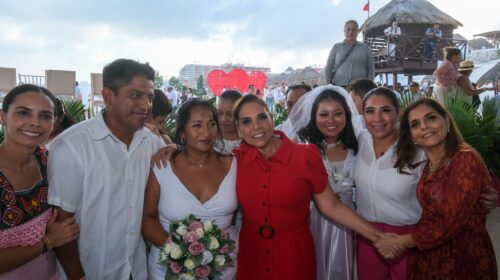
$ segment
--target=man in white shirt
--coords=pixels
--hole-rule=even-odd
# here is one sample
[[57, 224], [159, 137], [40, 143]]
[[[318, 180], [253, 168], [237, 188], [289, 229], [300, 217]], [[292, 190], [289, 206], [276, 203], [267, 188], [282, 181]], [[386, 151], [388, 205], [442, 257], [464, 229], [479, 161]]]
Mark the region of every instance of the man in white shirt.
[[384, 30], [384, 34], [387, 36], [388, 50], [388, 58], [392, 58], [396, 56], [396, 47], [399, 42], [400, 34], [401, 36], [401, 30], [399, 26], [398, 28], [398, 24], [396, 19], [392, 20], [392, 25]]
[[170, 85], [167, 89], [167, 93], [166, 94], [168, 99], [172, 105], [175, 111], [177, 107], [178, 95], [174, 88], [171, 86]]
[[[293, 107], [298, 100], [308, 92], [311, 91], [311, 87], [309, 85], [303, 84], [297, 84], [289, 87], [286, 94], [285, 101], [285, 108], [287, 113], [287, 117], [289, 115]], [[284, 125], [283, 123], [278, 125], [275, 129], [278, 130], [282, 130], [284, 129]]]
[[141, 236], [141, 226], [145, 186], [149, 173], [151, 156], [164, 145], [160, 138], [143, 128], [154, 94], [154, 70], [147, 64], [142, 64], [132, 60], [118, 59], [103, 68], [103, 86], [102, 95], [106, 108], [94, 118], [73, 126], [57, 137], [51, 144], [51, 155], [48, 167], [48, 176], [50, 184], [49, 203], [58, 209], [58, 221], [74, 215], [80, 226], [80, 234], [79, 239], [55, 250], [63, 270], [59, 269], [62, 278], [80, 279], [84, 276], [88, 279], [148, 279], [145, 246]]

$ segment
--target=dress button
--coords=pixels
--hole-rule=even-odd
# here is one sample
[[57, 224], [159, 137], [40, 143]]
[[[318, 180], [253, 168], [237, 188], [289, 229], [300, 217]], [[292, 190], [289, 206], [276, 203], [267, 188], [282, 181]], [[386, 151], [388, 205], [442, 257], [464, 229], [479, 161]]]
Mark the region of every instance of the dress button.
[[270, 272], [270, 268], [268, 267], [265, 268], [267, 272]]
[[269, 250], [270, 249], [266, 250], [266, 254], [270, 254], [272, 252]]
[[266, 218], [263, 220], [267, 223], [268, 222], [268, 218]]
[[266, 202], [262, 202], [262, 205], [265, 206], [267, 205]]
[[264, 190], [267, 186], [266, 185], [262, 185], [262, 187]]

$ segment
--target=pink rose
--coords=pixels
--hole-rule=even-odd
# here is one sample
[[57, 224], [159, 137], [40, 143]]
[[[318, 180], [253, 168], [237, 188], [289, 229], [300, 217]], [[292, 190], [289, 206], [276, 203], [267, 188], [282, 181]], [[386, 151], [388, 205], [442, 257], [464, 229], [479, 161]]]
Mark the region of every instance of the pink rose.
[[221, 240], [225, 240], [229, 239], [229, 233], [226, 231], [223, 230], [220, 232], [221, 236]]
[[223, 254], [228, 254], [229, 252], [229, 246], [227, 243], [218, 251]]
[[202, 223], [199, 221], [195, 221], [193, 222], [189, 225], [189, 229], [190, 231], [194, 231], [199, 228], [203, 229], [203, 223]]
[[196, 242], [198, 240], [198, 236], [197, 236], [196, 232], [192, 231], [190, 231], [184, 236], [184, 240], [189, 243]]
[[207, 278], [210, 274], [211, 272], [211, 268], [207, 265], [202, 265], [204, 266], [197, 267], [195, 270], [195, 271], [197, 278], [203, 279]]
[[177, 262], [171, 262], [170, 264], [170, 268], [173, 272], [177, 274], [177, 273], [181, 272], [182, 268]]
[[196, 241], [196, 242], [191, 243], [188, 247], [188, 250], [191, 255], [198, 255], [204, 252], [205, 250], [205, 246], [203, 244]]

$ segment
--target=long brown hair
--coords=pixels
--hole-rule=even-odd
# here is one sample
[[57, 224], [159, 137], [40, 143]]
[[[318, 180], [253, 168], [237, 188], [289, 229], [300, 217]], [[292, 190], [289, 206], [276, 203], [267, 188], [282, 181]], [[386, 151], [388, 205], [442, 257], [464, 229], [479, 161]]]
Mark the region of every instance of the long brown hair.
[[413, 169], [421, 163], [414, 163], [416, 155], [418, 149], [416, 144], [412, 141], [409, 119], [409, 113], [416, 108], [422, 105], [425, 105], [431, 108], [444, 118], [449, 120], [449, 130], [445, 140], [445, 152], [444, 159], [450, 159], [460, 146], [465, 143], [462, 136], [449, 112], [438, 102], [431, 98], [421, 98], [409, 105], [405, 110], [401, 118], [399, 138], [396, 150], [397, 150], [397, 159], [394, 167], [398, 169], [399, 173], [407, 173], [401, 170], [407, 168]]

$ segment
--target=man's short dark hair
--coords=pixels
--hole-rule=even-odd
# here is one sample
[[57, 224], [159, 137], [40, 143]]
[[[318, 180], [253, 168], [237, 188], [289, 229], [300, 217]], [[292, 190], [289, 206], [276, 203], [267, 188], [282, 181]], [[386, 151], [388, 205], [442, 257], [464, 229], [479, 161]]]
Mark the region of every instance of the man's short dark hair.
[[153, 68], [147, 63], [140, 63], [136, 61], [129, 59], [118, 59], [106, 65], [103, 69], [103, 86], [110, 89], [114, 92], [117, 93], [120, 88], [124, 86], [129, 84], [135, 76], [139, 76], [151, 81], [154, 81], [155, 77], [155, 72]]
[[301, 83], [302, 84], [297, 84], [289, 86], [286, 92], [287, 96], [289, 92], [293, 90], [302, 89], [306, 92], [308, 92], [312, 90], [312, 89], [309, 85]]
[[230, 100], [230, 101], [234, 102], [243, 96], [242, 95], [238, 90], [226, 90], [221, 94], [219, 98], [222, 99], [226, 100]]
[[165, 116], [169, 115], [172, 111], [173, 109], [172, 105], [162, 90], [158, 89], [154, 89], [154, 97], [152, 103], [152, 112], [153, 118], [155, 118], [161, 116]]
[[412, 81], [409, 86], [412, 87], [410, 86], [414, 86], [419, 87], [420, 86], [418, 82]]
[[349, 90], [354, 92], [354, 94], [362, 98], [364, 98], [365, 94], [369, 91], [377, 87], [377, 86], [374, 81], [373, 81], [369, 79], [357, 79], [350, 83], [348, 89], [349, 87]]

